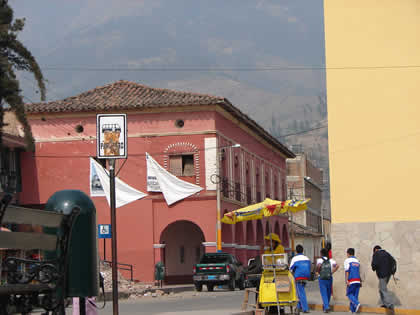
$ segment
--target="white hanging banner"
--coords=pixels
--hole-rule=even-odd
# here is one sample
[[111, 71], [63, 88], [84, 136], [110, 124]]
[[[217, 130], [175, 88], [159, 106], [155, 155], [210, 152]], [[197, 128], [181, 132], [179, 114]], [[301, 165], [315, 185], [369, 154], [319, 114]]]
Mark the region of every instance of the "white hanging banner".
[[105, 196], [105, 192], [104, 191], [98, 175], [97, 174], [96, 169], [93, 163], [91, 161], [90, 163], [90, 196], [93, 197], [101, 197]]
[[[137, 190], [127, 184], [118, 178], [115, 178], [115, 188], [116, 204], [116, 208], [123, 206], [131, 202], [144, 198], [147, 194]], [[109, 175], [108, 171], [104, 169], [101, 165], [92, 158], [90, 158], [91, 167], [93, 167], [99, 179], [107, 200], [110, 205], [110, 190]]]
[[152, 167], [152, 163], [148, 161], [151, 159], [152, 159], [148, 154], [147, 152], [146, 154], [147, 168], [147, 191], [150, 192], [162, 192], [156, 175], [155, 167]]
[[161, 191], [168, 205], [171, 205], [178, 201], [182, 200], [203, 190], [200, 186], [195, 185], [182, 180], [167, 171], [162, 167], [146, 152], [147, 169], [148, 185], [148, 191]]

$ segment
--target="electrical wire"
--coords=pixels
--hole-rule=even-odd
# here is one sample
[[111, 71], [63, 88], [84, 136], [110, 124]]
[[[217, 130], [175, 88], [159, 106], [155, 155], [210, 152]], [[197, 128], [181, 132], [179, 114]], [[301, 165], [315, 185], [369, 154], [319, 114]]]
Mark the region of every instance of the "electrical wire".
[[254, 66], [245, 66], [241, 67], [231, 66], [216, 66], [212, 67], [208, 66], [177, 66], [147, 67], [116, 67], [110, 66], [106, 67], [86, 66], [80, 66], [76, 65], [72, 66], [46, 65], [41, 68], [46, 71], [95, 71], [112, 72], [119, 71], [138, 72], [142, 71], [175, 72], [179, 71], [184, 72], [192, 71], [203, 72], [231, 71], [246, 72], [271, 71], [316, 71], [323, 70], [321, 71], [332, 70], [369, 70], [392, 69], [405, 69], [420, 68], [420, 65], [393, 65], [385, 66], [387, 65], [369, 66], [339, 66], [335, 67], [317, 66], [279, 66], [273, 65], [256, 67]]
[[[82, 140], [87, 137], [73, 132], [76, 131], [72, 128], [67, 127], [63, 124], [67, 124], [67, 122], [63, 119], [56, 117], [52, 118], [54, 119], [49, 118], [49, 121], [52, 121], [53, 125], [55, 120], [62, 123], [61, 127], [57, 124], [56, 126], [66, 133], [68, 135], [72, 134], [73, 136], [78, 138]], [[21, 73], [22, 78], [26, 80], [33, 85], [34, 88], [37, 89], [37, 87], [34, 82], [22, 74]], [[25, 96], [22, 96], [26, 99], [31, 103], [35, 103], [34, 101], [29, 98]], [[49, 89], [48, 93], [55, 95], [58, 100], [59, 98], [59, 97]]]

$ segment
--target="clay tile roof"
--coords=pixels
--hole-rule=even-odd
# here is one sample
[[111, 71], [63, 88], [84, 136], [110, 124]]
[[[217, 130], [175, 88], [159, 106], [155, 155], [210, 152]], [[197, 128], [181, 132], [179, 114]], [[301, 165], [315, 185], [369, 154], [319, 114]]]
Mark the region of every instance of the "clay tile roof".
[[122, 80], [117, 82], [96, 88], [75, 96], [69, 97], [62, 100], [39, 103], [25, 104], [25, 109], [27, 113], [77, 112], [98, 111], [98, 110], [105, 111], [135, 109], [159, 107], [199, 105], [213, 105], [226, 102], [224, 98], [202, 94], [176, 91], [167, 89], [153, 88], [137, 83]]
[[27, 114], [70, 112], [96, 112], [117, 111], [135, 109], [167, 107], [199, 105], [220, 105], [227, 111], [243, 122], [255, 132], [260, 135], [267, 141], [282, 151], [286, 157], [293, 158], [295, 157], [294, 153], [272, 136], [254, 121], [229, 102], [226, 98], [196, 93], [176, 91], [167, 89], [153, 88], [137, 83], [122, 80], [90, 90], [81, 94], [61, 100], [41, 103], [31, 103], [25, 104], [25, 109]]

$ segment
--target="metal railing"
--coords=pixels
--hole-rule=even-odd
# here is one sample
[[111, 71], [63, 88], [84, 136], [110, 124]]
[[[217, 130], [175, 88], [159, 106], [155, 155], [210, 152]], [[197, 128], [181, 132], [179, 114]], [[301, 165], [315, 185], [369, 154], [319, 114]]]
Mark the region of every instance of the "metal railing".
[[[130, 273], [130, 281], [133, 281], [133, 265], [129, 264], [119, 263], [117, 263], [117, 268], [118, 270], [122, 270], [129, 271]], [[112, 261], [102, 260], [101, 260], [102, 262], [108, 264], [111, 268], [112, 266]]]
[[223, 197], [228, 198], [229, 198], [229, 182], [227, 178], [223, 178], [222, 181], [222, 185], [221, 189], [222, 191]]

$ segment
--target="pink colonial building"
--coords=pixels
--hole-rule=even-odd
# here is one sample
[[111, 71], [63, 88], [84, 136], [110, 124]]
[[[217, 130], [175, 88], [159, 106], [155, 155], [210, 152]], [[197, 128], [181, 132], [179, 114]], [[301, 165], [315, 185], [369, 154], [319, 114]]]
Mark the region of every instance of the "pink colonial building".
[[[181, 179], [201, 186], [203, 191], [168, 207], [161, 193], [148, 193], [148, 196], [117, 209], [118, 253], [119, 262], [134, 265], [134, 279], [151, 283], [154, 279], [154, 265], [159, 261], [165, 262], [168, 283], [192, 282], [192, 267], [204, 252], [216, 252], [217, 192], [217, 178], [220, 178], [220, 201], [222, 214], [267, 198], [286, 199], [286, 158], [293, 158], [294, 154], [233, 105], [225, 98], [193, 93], [153, 88], [127, 81], [118, 81], [63, 100], [25, 105], [36, 143], [36, 153], [22, 153], [22, 193], [20, 197], [20, 204], [44, 204], [55, 191], [63, 189], [79, 189], [90, 194], [89, 167], [89, 157], [96, 157], [96, 113], [126, 113], [128, 129], [128, 157], [126, 161], [120, 160], [116, 163], [121, 169], [118, 177], [131, 186], [146, 193], [146, 151], [161, 165]], [[243, 263], [258, 253], [258, 246], [262, 244], [264, 235], [268, 233], [269, 227], [281, 237], [285, 247], [289, 247], [288, 220], [287, 216], [278, 216], [268, 220], [243, 223], [232, 226], [223, 224], [222, 229], [223, 250], [235, 254]], [[110, 211], [105, 197], [92, 197], [97, 209], [99, 224], [110, 224]], [[111, 250], [109, 242], [106, 252], [109, 259]], [[103, 257], [102, 242], [99, 247]], [[220, 161], [218, 168], [217, 157]]]

